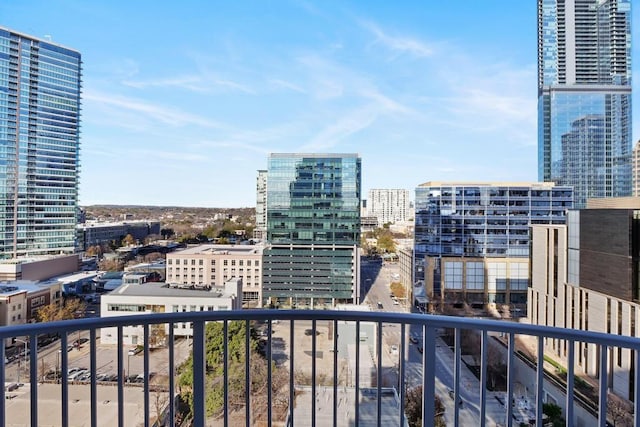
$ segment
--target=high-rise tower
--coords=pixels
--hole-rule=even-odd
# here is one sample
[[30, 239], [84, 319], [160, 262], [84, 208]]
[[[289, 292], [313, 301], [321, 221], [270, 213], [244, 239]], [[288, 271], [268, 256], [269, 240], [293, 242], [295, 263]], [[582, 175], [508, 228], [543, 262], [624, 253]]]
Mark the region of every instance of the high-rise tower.
[[77, 51], [0, 27], [0, 259], [28, 255], [70, 253], [75, 251], [78, 196], [79, 156], [79, 128], [81, 77], [81, 55]]
[[630, 14], [631, 0], [538, 0], [538, 178], [542, 181], [552, 181], [558, 184], [574, 186], [575, 208], [585, 208], [587, 198], [631, 196], [631, 53]]
[[267, 246], [263, 253], [263, 303], [281, 307], [330, 307], [342, 302], [356, 302], [358, 298], [361, 182], [361, 160], [357, 154], [289, 154], [273, 153], [269, 158], [267, 181]]

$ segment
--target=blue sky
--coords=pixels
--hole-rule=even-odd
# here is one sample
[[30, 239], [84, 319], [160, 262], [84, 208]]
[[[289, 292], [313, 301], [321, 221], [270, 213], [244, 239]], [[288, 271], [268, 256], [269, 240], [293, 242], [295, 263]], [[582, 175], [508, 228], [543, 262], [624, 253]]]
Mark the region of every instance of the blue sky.
[[[266, 168], [269, 152], [315, 152], [360, 153], [363, 167], [363, 199], [371, 188], [405, 188], [412, 192], [418, 184], [432, 180], [537, 181], [536, 0], [497, 0], [449, 2], [333, 1], [169, 1], [1, 0], [0, 25], [77, 49], [84, 55], [80, 203], [230, 207], [255, 207], [256, 170]], [[634, 24], [634, 58], [638, 57], [640, 34]], [[634, 117], [634, 141], [639, 139], [637, 113]], [[640, 88], [635, 84], [634, 104], [638, 106]], [[638, 22], [639, 8], [634, 8], [634, 22]]]

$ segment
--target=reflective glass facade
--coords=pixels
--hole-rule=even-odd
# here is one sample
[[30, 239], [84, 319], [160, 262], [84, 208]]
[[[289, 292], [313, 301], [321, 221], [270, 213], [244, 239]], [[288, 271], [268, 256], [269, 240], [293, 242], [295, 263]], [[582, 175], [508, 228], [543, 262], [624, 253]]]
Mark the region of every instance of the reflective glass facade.
[[[414, 251], [415, 281], [425, 281], [425, 273], [424, 266], [426, 257], [529, 258], [529, 226], [533, 224], [564, 224], [567, 210], [573, 207], [573, 189], [569, 187], [543, 183], [527, 185], [517, 184], [491, 185], [444, 183], [426, 183], [416, 188], [415, 209], [415, 234]], [[437, 264], [433, 273], [434, 292], [439, 293], [441, 273]]]
[[361, 160], [356, 154], [272, 154], [269, 159], [267, 178], [267, 242], [270, 246], [264, 251], [263, 272], [263, 297], [266, 303], [281, 305], [330, 305], [339, 301], [351, 301], [355, 297], [358, 257], [357, 252], [360, 236]]
[[36, 254], [69, 253], [75, 251], [79, 163], [79, 128], [81, 77], [81, 55], [76, 51], [0, 28], [0, 258]]
[[577, 208], [585, 207], [587, 198], [617, 197], [628, 196], [632, 194], [632, 169], [631, 165], [632, 143], [631, 125], [630, 0], [538, 0], [538, 174], [540, 179], [574, 187], [574, 201]]

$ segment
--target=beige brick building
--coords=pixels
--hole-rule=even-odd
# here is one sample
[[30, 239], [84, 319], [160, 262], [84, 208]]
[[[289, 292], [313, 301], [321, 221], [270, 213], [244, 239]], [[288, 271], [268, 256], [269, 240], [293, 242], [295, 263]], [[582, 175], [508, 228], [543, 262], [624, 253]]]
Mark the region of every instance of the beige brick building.
[[205, 287], [220, 286], [232, 278], [240, 278], [242, 282], [242, 299], [244, 303], [254, 302], [259, 304], [262, 299], [262, 256], [263, 250], [262, 246], [240, 245], [222, 245], [206, 244], [167, 254], [167, 263], [166, 282], [175, 284], [190, 285]]

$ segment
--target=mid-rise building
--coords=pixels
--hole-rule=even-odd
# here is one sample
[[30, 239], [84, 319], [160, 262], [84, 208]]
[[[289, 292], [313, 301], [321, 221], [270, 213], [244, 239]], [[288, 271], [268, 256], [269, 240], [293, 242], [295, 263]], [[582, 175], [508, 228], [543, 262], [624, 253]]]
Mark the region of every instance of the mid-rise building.
[[75, 252], [78, 197], [80, 133], [81, 56], [79, 52], [50, 42], [0, 27], [0, 258], [67, 253]]
[[[232, 310], [241, 309], [242, 305], [240, 296], [242, 284], [240, 279], [233, 279], [226, 282], [224, 286], [196, 289], [163, 283], [123, 284], [113, 292], [101, 296], [101, 317], [105, 317], [157, 313]], [[128, 326], [123, 329], [123, 344], [135, 346], [144, 344], [144, 331], [142, 326]], [[169, 325], [152, 325], [149, 334], [151, 347], [163, 346], [169, 333]], [[188, 322], [173, 324], [175, 337], [188, 337], [193, 336], [193, 326]], [[101, 329], [101, 343], [106, 344], [117, 344], [117, 328], [111, 327]]]
[[491, 183], [427, 182], [416, 189], [416, 209], [414, 255], [414, 280], [417, 285], [423, 286], [428, 299], [439, 299], [454, 303], [465, 302], [481, 304], [525, 304], [528, 286], [529, 228], [531, 224], [565, 224], [566, 211], [572, 207], [572, 188], [563, 186], [557, 186], [552, 183]]
[[241, 298], [244, 303], [252, 303], [260, 304], [262, 289], [262, 255], [263, 250], [262, 246], [242, 245], [221, 245], [205, 244], [167, 254], [166, 264], [167, 268], [166, 279], [167, 283], [203, 287], [211, 287], [218, 286], [233, 278], [238, 278], [242, 280], [242, 293]]
[[263, 239], [266, 235], [266, 230], [267, 216], [266, 212], [267, 206], [267, 170], [258, 170], [256, 189], [256, 225], [254, 231], [254, 239]]
[[632, 197], [640, 197], [640, 140], [635, 145], [633, 150], [632, 157]]
[[[567, 225], [532, 225], [531, 280], [528, 302], [528, 317], [532, 324], [576, 329], [639, 337], [640, 333], [637, 327], [640, 317], [640, 200], [631, 201], [625, 208], [620, 200], [609, 199], [612, 203], [605, 207], [601, 200], [599, 208], [568, 211]], [[609, 357], [608, 388], [619, 396], [631, 400], [634, 394], [635, 357], [630, 350], [609, 347]], [[598, 378], [600, 357], [598, 345], [575, 342], [575, 372]], [[566, 365], [569, 345], [566, 341], [547, 338], [544, 342], [546, 355]]]
[[30, 280], [34, 281], [45, 280], [58, 276], [75, 273], [81, 269], [81, 259], [78, 254], [72, 254], [70, 255], [65, 255], [41, 257], [33, 257], [17, 258], [0, 261], [0, 281], [25, 280]]
[[107, 244], [114, 242], [120, 243], [127, 235], [131, 235], [135, 239], [141, 244], [145, 238], [151, 235], [160, 235], [161, 224], [157, 221], [137, 221], [115, 222], [92, 222], [94, 221], [77, 225], [79, 251], [85, 251], [91, 246]]
[[356, 154], [271, 154], [268, 161], [267, 210], [267, 246], [264, 251], [263, 278], [263, 302], [276, 307], [295, 306], [326, 307], [345, 302], [357, 302], [359, 283], [359, 261], [361, 178], [361, 158]]
[[583, 208], [588, 198], [631, 196], [631, 144], [631, 42], [630, 19], [631, 0], [538, 0], [538, 179], [573, 187], [575, 208]]
[[410, 202], [408, 190], [400, 189], [370, 189], [367, 201], [367, 215], [376, 217], [378, 221], [378, 226], [381, 227], [385, 224], [406, 221], [409, 217]]

